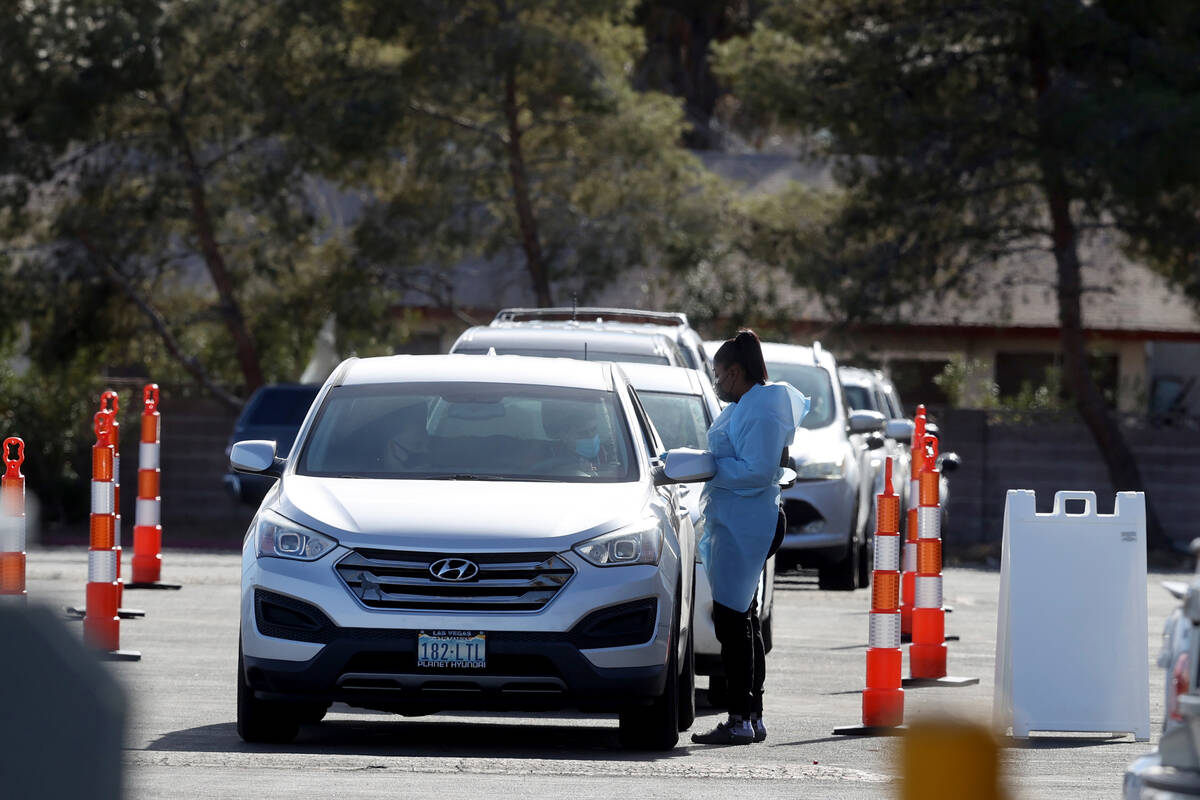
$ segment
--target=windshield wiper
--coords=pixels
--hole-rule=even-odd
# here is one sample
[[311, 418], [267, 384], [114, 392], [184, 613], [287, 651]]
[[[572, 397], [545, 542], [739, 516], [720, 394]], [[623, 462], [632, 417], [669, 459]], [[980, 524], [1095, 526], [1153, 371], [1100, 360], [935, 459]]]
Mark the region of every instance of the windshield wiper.
[[493, 475], [468, 473], [457, 473], [448, 475], [437, 475], [423, 476], [424, 479], [435, 480], [489, 481], [514, 482], [552, 482], [552, 479], [537, 477], [517, 477]]

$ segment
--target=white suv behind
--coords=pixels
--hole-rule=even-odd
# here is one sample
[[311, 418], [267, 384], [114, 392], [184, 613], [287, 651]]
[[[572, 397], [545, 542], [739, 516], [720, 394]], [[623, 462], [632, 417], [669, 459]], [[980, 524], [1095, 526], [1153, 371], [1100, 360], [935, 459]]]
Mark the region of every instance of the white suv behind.
[[268, 441], [239, 442], [232, 447], [231, 462], [240, 471], [278, 477], [249, 528], [243, 550], [237, 716], [239, 733], [246, 741], [288, 741], [301, 723], [320, 721], [331, 702], [410, 715], [455, 709], [619, 711], [622, 744], [645, 749], [671, 749], [695, 715], [692, 625], [694, 529], [672, 475], [699, 482], [712, 477], [712, 466], [689, 467], [687, 454], [671, 453], [661, 465], [662, 444], [621, 369], [610, 363], [511, 356], [448, 356], [350, 359], [324, 384], [285, 461]]

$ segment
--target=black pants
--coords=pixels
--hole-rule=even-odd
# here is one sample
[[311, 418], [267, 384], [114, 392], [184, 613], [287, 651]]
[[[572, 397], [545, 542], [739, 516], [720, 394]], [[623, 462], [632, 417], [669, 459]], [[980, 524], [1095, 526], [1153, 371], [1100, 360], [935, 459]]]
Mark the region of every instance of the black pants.
[[713, 603], [713, 619], [716, 636], [721, 646], [721, 658], [726, 677], [728, 697], [728, 710], [732, 714], [748, 717], [752, 712], [761, 714], [763, 707], [763, 692], [765, 680], [765, 649], [758, 613], [757, 596], [746, 611], [741, 613], [719, 603]]

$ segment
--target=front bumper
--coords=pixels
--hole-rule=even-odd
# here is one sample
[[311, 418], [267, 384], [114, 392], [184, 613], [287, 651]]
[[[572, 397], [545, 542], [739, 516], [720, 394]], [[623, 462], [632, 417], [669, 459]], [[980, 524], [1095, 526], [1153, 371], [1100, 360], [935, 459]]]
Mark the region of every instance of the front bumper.
[[782, 492], [782, 503], [788, 518], [788, 529], [781, 547], [781, 551], [823, 550], [835, 555], [846, 552], [852, 532], [851, 528], [858, 502], [858, 495], [854, 486], [845, 478], [834, 480], [800, 481]]
[[572, 707], [587, 711], [603, 711], [650, 700], [662, 693], [666, 678], [666, 665], [602, 669], [591, 664], [569, 634], [536, 634], [512, 632], [488, 632], [486, 669], [441, 671], [416, 667], [416, 630], [341, 629], [310, 661], [298, 662], [243, 656], [248, 684], [260, 698], [328, 703], [336, 700], [354, 706], [409, 713], [423, 713], [451, 709], [535, 710]]
[[1124, 776], [1122, 795], [1124, 800], [1180, 800], [1200, 798], [1200, 772], [1164, 767], [1161, 763], [1161, 753], [1157, 749], [1134, 760], [1127, 769]]
[[[420, 611], [368, 608], [346, 588], [333, 565], [349, 552], [340, 547], [315, 563], [257, 557], [249, 540], [243, 552], [241, 635], [246, 680], [260, 698], [342, 703], [405, 713], [426, 713], [442, 709], [497, 709], [571, 708], [608, 710], [660, 696], [665, 684], [676, 588], [665, 576], [676, 574], [676, 566], [666, 553], [661, 566], [593, 567], [570, 552], [559, 554], [570, 561], [576, 572], [548, 605], [536, 612], [462, 611]], [[441, 630], [486, 632], [487, 667], [478, 670], [417, 668], [416, 647], [418, 632]], [[290, 606], [309, 619], [292, 627], [275, 625]], [[635, 619], [638, 633], [613, 635], [612, 614], [627, 630]], [[276, 610], [272, 618], [264, 618], [262, 597], [271, 598]]]

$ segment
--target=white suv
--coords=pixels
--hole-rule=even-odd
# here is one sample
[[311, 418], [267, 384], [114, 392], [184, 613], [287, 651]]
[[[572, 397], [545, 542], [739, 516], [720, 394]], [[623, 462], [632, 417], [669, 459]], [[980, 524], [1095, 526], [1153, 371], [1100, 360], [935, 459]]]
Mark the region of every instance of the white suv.
[[[235, 469], [279, 478], [261, 505], [244, 542], [238, 682], [238, 731], [246, 741], [288, 741], [302, 723], [319, 721], [332, 701], [412, 715], [452, 709], [620, 711], [620, 738], [627, 747], [672, 748], [695, 715], [692, 629], [694, 530], [672, 475], [671, 453], [663, 470], [661, 442], [620, 368], [610, 363], [523, 357], [449, 355], [350, 359], [322, 387], [286, 461], [275, 457], [272, 441], [238, 442], [230, 454]], [[705, 481], [713, 472], [702, 465], [683, 479]]]
[[497, 327], [532, 324], [544, 326], [572, 327], [583, 330], [591, 329], [662, 333], [673, 339], [683, 356], [683, 365], [701, 372], [712, 382], [714, 376], [712, 364], [699, 334], [689, 323], [687, 316], [680, 312], [668, 312], [621, 308], [597, 307], [545, 307], [541, 308], [505, 308], [498, 312], [490, 325]]

